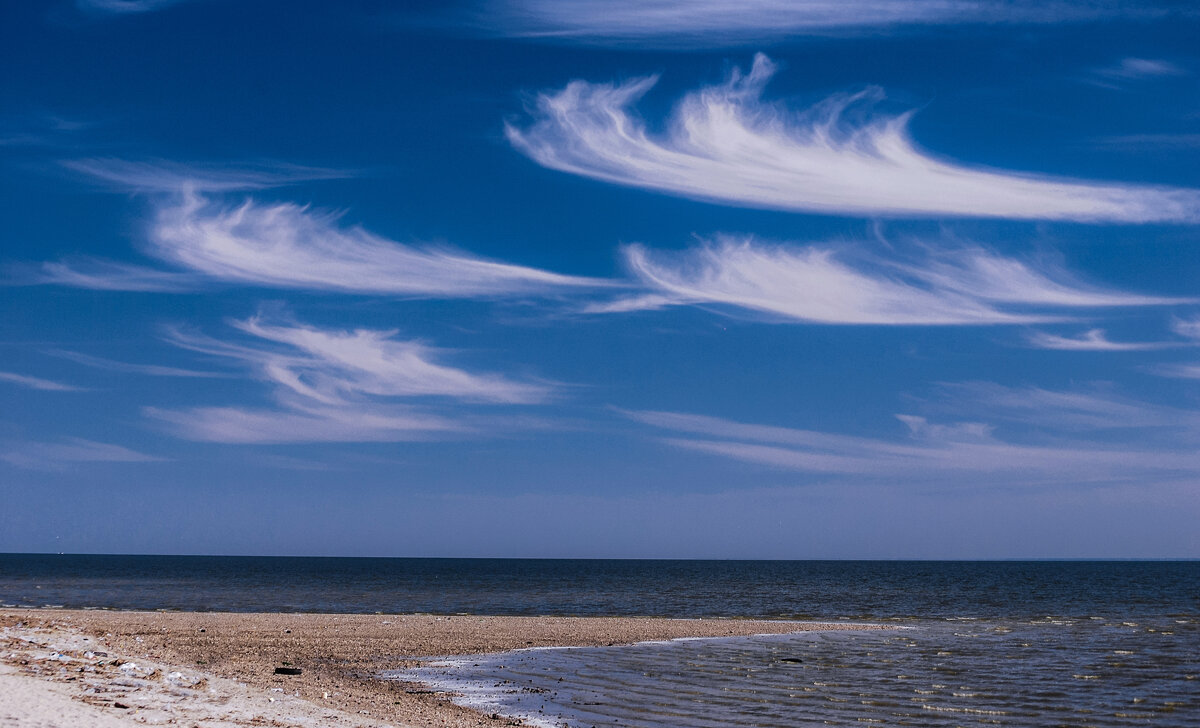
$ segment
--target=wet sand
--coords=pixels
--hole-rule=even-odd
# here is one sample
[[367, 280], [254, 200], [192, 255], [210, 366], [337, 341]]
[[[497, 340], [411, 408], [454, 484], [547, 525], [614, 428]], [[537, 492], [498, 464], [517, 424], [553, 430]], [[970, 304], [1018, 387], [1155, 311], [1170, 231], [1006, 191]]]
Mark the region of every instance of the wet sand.
[[[169, 674], [182, 671], [189, 679], [221, 681], [269, 697], [297, 699], [326, 712], [335, 711], [347, 725], [377, 725], [376, 721], [413, 726], [491, 726], [517, 724], [503, 717], [483, 715], [450, 703], [448, 694], [435, 692], [420, 684], [380, 679], [381, 671], [418, 666], [425, 658], [486, 653], [541, 646], [603, 646], [684, 637], [717, 637], [819, 630], [879, 628], [865, 625], [710, 619], [508, 617], [403, 615], [267, 614], [29, 610], [0, 610], [0, 626], [8, 640], [0, 643], [0, 665], [62, 683], [99, 662], [137, 660], [162, 666], [160, 682]], [[53, 640], [75, 639], [63, 654], [80, 660], [64, 673], [61, 665], [31, 666], [29, 648], [20, 641], [28, 634], [39, 635], [45, 650], [54, 648]], [[87, 644], [108, 653], [106, 658], [83, 658]], [[300, 668], [300, 675], [275, 675], [277, 667]], [[128, 710], [91, 700], [106, 712]], [[178, 700], [187, 699], [186, 689], [173, 685]], [[298, 715], [295, 721], [284, 720], [281, 725], [305, 725]], [[95, 689], [96, 672], [88, 673]]]

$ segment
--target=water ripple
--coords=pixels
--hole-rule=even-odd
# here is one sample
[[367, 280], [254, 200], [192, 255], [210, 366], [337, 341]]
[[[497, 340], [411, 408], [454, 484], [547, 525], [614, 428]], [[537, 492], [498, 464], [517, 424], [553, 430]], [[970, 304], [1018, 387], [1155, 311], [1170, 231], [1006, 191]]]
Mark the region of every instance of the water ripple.
[[[964, 622], [927, 621], [899, 636], [888, 632], [837, 632], [657, 643], [622, 647], [521, 651], [469, 665], [461, 662], [407, 674], [464, 694], [463, 702], [545, 726], [650, 728], [877, 724], [940, 726], [1094, 726], [1101, 728], [1132, 726], [1200, 726], [1200, 700], [1191, 678], [1200, 670], [1200, 626], [1173, 623], [1175, 635], [1164, 635], [1160, 625], [1136, 632], [1113, 620], [976, 621], [964, 630]], [[1110, 663], [1113, 654], [1123, 655], [1121, 664]]]

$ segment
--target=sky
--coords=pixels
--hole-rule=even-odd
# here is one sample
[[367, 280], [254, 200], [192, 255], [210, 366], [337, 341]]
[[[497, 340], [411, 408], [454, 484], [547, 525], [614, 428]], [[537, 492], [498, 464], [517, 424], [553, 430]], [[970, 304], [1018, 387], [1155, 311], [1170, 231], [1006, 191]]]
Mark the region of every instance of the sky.
[[0, 48], [0, 552], [536, 557], [841, 559], [1200, 558], [1200, 17], [1191, 3], [1076, 0], [855, 0], [851, 1], [465, 0], [408, 3], [199, 0], [44, 0], [4, 5]]

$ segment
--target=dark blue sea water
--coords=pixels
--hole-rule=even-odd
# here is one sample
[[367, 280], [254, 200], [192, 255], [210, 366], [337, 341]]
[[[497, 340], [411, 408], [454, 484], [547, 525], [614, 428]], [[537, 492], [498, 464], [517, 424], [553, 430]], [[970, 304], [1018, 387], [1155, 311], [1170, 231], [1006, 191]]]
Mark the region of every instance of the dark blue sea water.
[[672, 642], [608, 648], [522, 651], [484, 658], [450, 661], [423, 671], [419, 677], [458, 692], [475, 705], [545, 725], [674, 727], [831, 725], [1200, 726], [1200, 562], [807, 562], [365, 559], [0, 555], [0, 605], [199, 610], [755, 617], [884, 623], [898, 630]]

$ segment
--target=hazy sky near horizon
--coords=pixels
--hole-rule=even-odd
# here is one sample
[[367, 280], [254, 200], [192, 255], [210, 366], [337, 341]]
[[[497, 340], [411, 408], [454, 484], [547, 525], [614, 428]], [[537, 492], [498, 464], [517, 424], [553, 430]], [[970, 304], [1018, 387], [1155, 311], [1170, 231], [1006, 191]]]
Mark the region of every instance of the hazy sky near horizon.
[[1200, 557], [1200, 14], [1186, 3], [998, 0], [806, 2], [468, 0], [450, 3], [49, 0], [7, 4], [0, 16], [0, 204], [0, 551], [421, 556], [836, 558]]

